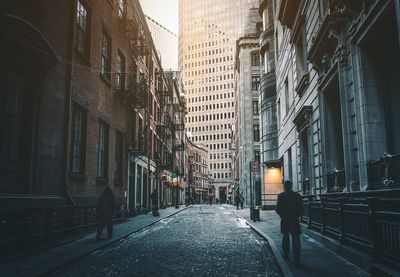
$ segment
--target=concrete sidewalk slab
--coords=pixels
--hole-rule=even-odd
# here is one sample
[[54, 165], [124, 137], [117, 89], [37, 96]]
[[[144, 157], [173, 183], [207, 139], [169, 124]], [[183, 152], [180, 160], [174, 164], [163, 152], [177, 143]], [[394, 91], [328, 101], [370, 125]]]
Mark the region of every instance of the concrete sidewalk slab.
[[[332, 276], [367, 276], [369, 275], [354, 265], [345, 260], [315, 240], [306, 235], [301, 235], [301, 258], [302, 268], [297, 268], [291, 260], [287, 261], [283, 259], [281, 248], [282, 235], [280, 232], [280, 217], [273, 211], [260, 211], [261, 221], [253, 222], [250, 219], [250, 212], [248, 208], [244, 210], [234, 210], [237, 214], [246, 220], [249, 226], [269, 241], [272, 249], [275, 250], [274, 252], [285, 276], [322, 276], [327, 277]], [[289, 269], [290, 273], [286, 270]]]
[[[73, 262], [94, 251], [96, 251], [109, 245], [158, 222], [164, 219], [174, 215], [186, 209], [188, 207], [184, 207], [179, 209], [171, 208], [160, 210], [160, 216], [155, 217], [151, 215], [140, 215], [132, 218], [128, 218], [125, 222], [115, 226], [113, 233], [113, 237], [108, 239], [103, 239], [99, 241], [95, 241], [96, 232], [89, 233], [78, 239], [60, 246], [49, 249], [31, 256], [13, 261], [0, 266], [0, 276], [39, 276], [53, 271], [63, 266]], [[103, 232], [103, 237], [105, 236], [106, 232]]]

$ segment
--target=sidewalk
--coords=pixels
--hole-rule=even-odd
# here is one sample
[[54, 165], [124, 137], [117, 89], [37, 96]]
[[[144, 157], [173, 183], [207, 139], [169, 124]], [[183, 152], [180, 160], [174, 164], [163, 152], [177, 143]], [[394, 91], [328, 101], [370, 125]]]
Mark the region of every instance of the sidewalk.
[[92, 252], [100, 249], [121, 239], [141, 230], [162, 220], [186, 209], [187, 208], [182, 205], [180, 209], [170, 208], [159, 210], [161, 216], [157, 217], [154, 217], [150, 214], [137, 216], [132, 218], [128, 218], [125, 222], [114, 226], [113, 237], [109, 239], [104, 239], [107, 235], [106, 229], [103, 232], [102, 240], [98, 241], [95, 240], [96, 232], [85, 233], [81, 238], [65, 244], [47, 250], [22, 259], [15, 260], [0, 266], [1, 276], [36, 276], [43, 275], [69, 263], [73, 262]]
[[301, 235], [301, 260], [302, 268], [296, 268], [293, 262], [284, 260], [282, 255], [281, 244], [282, 235], [280, 232], [280, 219], [275, 211], [260, 211], [261, 222], [252, 222], [250, 219], [250, 212], [248, 208], [241, 210], [234, 210], [238, 216], [245, 218], [248, 225], [261, 235], [265, 237], [269, 242], [273, 250], [285, 276], [321, 276], [325, 277], [332, 276], [367, 276], [369, 275], [357, 267], [340, 257], [330, 250], [318, 242], [304, 234]]

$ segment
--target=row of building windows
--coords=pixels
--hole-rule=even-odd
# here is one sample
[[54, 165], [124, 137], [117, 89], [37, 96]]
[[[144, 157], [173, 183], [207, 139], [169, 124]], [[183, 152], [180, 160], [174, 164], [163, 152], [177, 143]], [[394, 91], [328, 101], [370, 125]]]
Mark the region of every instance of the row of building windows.
[[202, 106], [197, 105], [192, 107], [189, 107], [188, 110], [190, 112], [194, 112], [208, 110], [213, 110], [221, 108], [230, 108], [231, 106], [234, 107], [233, 102], [223, 102], [225, 103], [220, 103], [205, 105], [200, 105]]
[[[73, 106], [71, 129], [72, 127], [71, 138], [70, 165], [69, 166], [71, 174], [81, 175], [85, 175], [86, 167], [85, 169], [86, 157], [86, 147], [87, 115], [87, 111], [75, 103]], [[103, 179], [108, 179], [108, 172], [109, 164], [108, 166], [109, 154], [109, 138], [110, 134], [109, 129], [109, 125], [99, 119], [98, 132], [97, 157], [97, 177]], [[123, 134], [119, 131], [115, 131], [115, 145], [114, 180], [114, 185], [121, 185], [123, 176], [123, 147], [124, 143]]]
[[195, 116], [190, 116], [186, 117], [187, 123], [194, 123], [208, 121], [214, 120], [218, 120], [234, 118], [234, 112], [225, 112], [227, 113], [214, 114], [210, 114]]
[[229, 169], [227, 168], [231, 169], [232, 167], [231, 163], [210, 163], [210, 169]]
[[[77, 51], [86, 58], [90, 58], [90, 35], [91, 13], [84, 1], [79, 0], [77, 1], [76, 20], [76, 25], [75, 42]], [[101, 49], [100, 70], [101, 76], [110, 81], [111, 79], [111, 59], [112, 41], [110, 36], [104, 28], [102, 31]], [[117, 63], [117, 73], [124, 73], [125, 69], [125, 58], [122, 53], [118, 50]], [[120, 79], [116, 81], [122, 85], [122, 79]], [[119, 7], [122, 0], [118, 1], [118, 7]], [[119, 8], [117, 12], [121, 12]]]
[[[210, 47], [215, 45], [229, 43], [229, 38], [227, 38], [219, 41], [218, 40], [214, 41], [208, 41], [208, 43], [206, 42], [200, 43], [193, 45], [188, 45], [188, 50], [191, 51], [201, 49], [206, 47]], [[185, 57], [186, 59], [186, 54]]]
[[217, 179], [225, 178], [227, 179], [229, 175], [229, 179], [230, 178], [232, 177], [232, 173], [230, 171], [229, 173], [227, 172], [224, 173], [211, 173], [211, 174], [215, 179], [219, 178]]
[[214, 160], [225, 159], [223, 158], [228, 159], [228, 157], [231, 158], [231, 153], [229, 153], [229, 156], [227, 152], [223, 153], [214, 153], [212, 154], [211, 152], [210, 156], [210, 160]]
[[224, 134], [216, 134], [210, 135], [194, 136], [199, 138], [199, 141], [204, 141], [213, 140], [213, 141], [231, 138], [231, 134], [226, 133]]
[[229, 122], [228, 124], [224, 124], [218, 125], [220, 124], [211, 125], [201, 126], [189, 127], [188, 126], [187, 131], [191, 132], [195, 132], [199, 131], [199, 132], [203, 131], [221, 130], [219, 129], [224, 130], [231, 129], [231, 125]]
[[[194, 94], [198, 92], [201, 93], [199, 92], [217, 91], [219, 90], [233, 88], [233, 83], [227, 83], [223, 84], [210, 86], [203, 86], [200, 88], [194, 88], [188, 89], [189, 94]], [[232, 98], [233, 96], [233, 91], [231, 94]], [[216, 95], [217, 99], [218, 99], [218, 94]], [[221, 95], [220, 94], [222, 100], [222, 93]], [[228, 92], [228, 96], [229, 98], [229, 94]], [[210, 99], [211, 101], [211, 97], [210, 95]]]
[[[185, 60], [190, 59], [192, 59], [204, 57], [213, 55], [224, 54], [225, 52], [229, 52], [230, 47], [226, 47], [226, 48], [211, 49], [207, 51], [197, 52], [195, 52], [191, 53], [193, 54], [185, 55]], [[230, 52], [232, 52], [232, 47], [231, 50]]]
[[188, 68], [200, 66], [209, 65], [217, 63], [232, 61], [233, 61], [233, 55], [228, 56], [218, 57], [210, 59], [204, 59], [204, 60], [187, 63], [184, 64], [184, 68]]

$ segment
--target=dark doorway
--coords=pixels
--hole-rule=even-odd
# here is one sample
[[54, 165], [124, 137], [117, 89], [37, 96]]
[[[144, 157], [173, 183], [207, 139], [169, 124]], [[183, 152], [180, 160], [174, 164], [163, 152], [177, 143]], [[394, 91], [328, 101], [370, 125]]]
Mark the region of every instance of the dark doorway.
[[219, 189], [220, 203], [226, 203], [227, 199], [227, 196], [226, 187], [220, 187]]
[[[364, 81], [367, 87], [366, 98], [370, 107], [373, 112], [369, 114], [370, 119], [375, 123], [384, 122], [384, 132], [378, 132], [374, 135], [378, 141], [386, 141], [385, 151], [392, 154], [400, 154], [400, 118], [398, 111], [400, 100], [400, 95], [399, 91], [400, 83], [400, 54], [398, 34], [396, 23], [396, 13], [394, 4], [383, 17], [376, 24], [362, 44], [363, 55], [363, 65], [365, 69]], [[378, 156], [384, 153], [376, 153]]]
[[[343, 135], [342, 128], [342, 123], [341, 98], [340, 94], [338, 78], [336, 76], [331, 82], [328, 88], [324, 92], [325, 108], [326, 142], [326, 154], [327, 170], [332, 171], [335, 169], [342, 170], [344, 167]], [[308, 152], [308, 141], [307, 144], [306, 142]], [[309, 165], [309, 162], [307, 157], [307, 161]]]

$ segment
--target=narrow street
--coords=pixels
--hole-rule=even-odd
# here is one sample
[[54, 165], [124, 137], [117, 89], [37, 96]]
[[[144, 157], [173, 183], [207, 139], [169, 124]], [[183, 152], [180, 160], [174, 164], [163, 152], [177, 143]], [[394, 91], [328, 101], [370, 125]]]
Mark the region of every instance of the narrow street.
[[278, 266], [267, 242], [251, 230], [242, 219], [237, 218], [230, 207], [218, 205], [207, 206], [203, 205], [192, 207], [172, 217], [163, 220], [156, 224], [115, 243], [110, 246], [93, 253], [72, 264], [66, 266], [53, 273], [53, 276], [202, 276], [206, 275], [213, 276], [281, 276]]

